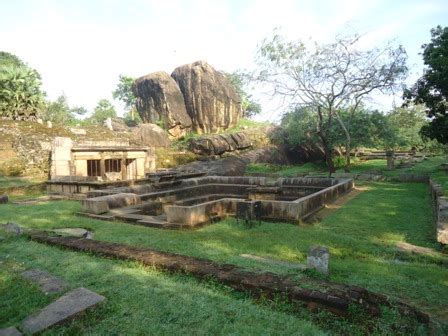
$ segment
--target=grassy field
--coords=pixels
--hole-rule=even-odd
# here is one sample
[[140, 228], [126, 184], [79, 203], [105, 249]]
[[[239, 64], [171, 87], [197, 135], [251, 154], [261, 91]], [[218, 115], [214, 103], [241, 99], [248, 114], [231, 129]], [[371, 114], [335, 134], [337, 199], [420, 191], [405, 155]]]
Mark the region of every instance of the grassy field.
[[[116, 222], [105, 222], [72, 216], [81, 206], [75, 201], [62, 201], [30, 206], [5, 205], [1, 207], [0, 222], [14, 221], [28, 228], [84, 227], [94, 231], [96, 239], [152, 248], [211, 259], [218, 262], [235, 264], [252, 270], [270, 271], [300, 279], [304, 273], [279, 265], [273, 265], [245, 258], [240, 254], [250, 254], [291, 262], [304, 263], [309, 246], [317, 244], [329, 246], [331, 254], [331, 273], [329, 280], [363, 286], [374, 291], [384, 293], [417, 306], [441, 320], [448, 320], [446, 301], [448, 290], [448, 272], [445, 257], [437, 251], [431, 208], [427, 184], [372, 183], [363, 185], [364, 191], [340, 209], [335, 211], [318, 223], [297, 225], [277, 223], [263, 223], [250, 229], [229, 219], [196, 231], [175, 231], [154, 229]], [[242, 295], [215, 284], [200, 282], [186, 276], [169, 275], [134, 264], [98, 258], [42, 245], [22, 239], [7, 239], [0, 245], [0, 255], [6, 270], [2, 271], [1, 302], [10, 303], [18, 299], [25, 308], [21, 314], [15, 308], [0, 319], [0, 327], [19, 321], [28, 310], [44, 305], [47, 299], [30, 287], [24, 287], [29, 295], [20, 296], [23, 281], [18, 281], [15, 270], [39, 266], [66, 279], [75, 286], [85, 286], [108, 296], [108, 304], [102, 309], [91, 314], [85, 319], [57, 329], [53, 333], [69, 330], [100, 334], [110, 330], [115, 334], [130, 333], [134, 323], [139, 325], [137, 330], [147, 330], [153, 333], [222, 334], [294, 334], [299, 330], [306, 334], [318, 334], [322, 332], [360, 334], [367, 332], [348, 321], [328, 317], [310, 316], [307, 312], [292, 313], [286, 308], [255, 303]], [[420, 255], [398, 251], [395, 246], [398, 241], [434, 249], [434, 254]], [[397, 333], [395, 317], [390, 322], [381, 320], [373, 327], [379, 334]], [[416, 326], [405, 330], [405, 334], [420, 331]], [[0, 306], [0, 311], [9, 312], [4, 306]]]

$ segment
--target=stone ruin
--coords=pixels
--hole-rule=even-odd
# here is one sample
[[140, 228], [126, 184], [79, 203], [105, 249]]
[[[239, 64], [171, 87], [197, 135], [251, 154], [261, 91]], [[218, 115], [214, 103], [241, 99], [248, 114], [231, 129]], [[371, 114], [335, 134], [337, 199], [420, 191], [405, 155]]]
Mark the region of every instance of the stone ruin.
[[133, 91], [137, 99], [137, 109], [144, 123], [155, 123], [162, 122], [165, 128], [172, 137], [179, 138], [185, 135], [192, 130], [200, 134], [207, 133], [216, 133], [235, 126], [242, 115], [241, 99], [233, 86], [221, 72], [217, 71], [205, 61], [199, 61], [177, 67], [170, 75], [162, 71], [151, 73], [136, 80], [133, 86]]
[[341, 195], [351, 190], [353, 186], [353, 179], [309, 178], [280, 178], [276, 180], [271, 180], [265, 177], [254, 177], [204, 176], [182, 179], [160, 180], [156, 183], [92, 191], [88, 193], [87, 199], [82, 201], [82, 215], [105, 220], [120, 220], [151, 227], [179, 229], [191, 229], [214, 221], [229, 216], [252, 220], [258, 219], [294, 222], [304, 219]]

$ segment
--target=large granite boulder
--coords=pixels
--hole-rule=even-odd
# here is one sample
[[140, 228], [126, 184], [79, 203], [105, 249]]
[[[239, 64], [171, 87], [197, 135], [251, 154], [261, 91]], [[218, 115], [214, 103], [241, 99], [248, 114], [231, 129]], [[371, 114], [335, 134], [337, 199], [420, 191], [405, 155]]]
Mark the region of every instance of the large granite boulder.
[[159, 126], [154, 124], [146, 123], [147, 124], [142, 124], [137, 127], [133, 128], [132, 133], [132, 138], [133, 142], [139, 145], [154, 147], [170, 147], [170, 140], [167, 133]]
[[175, 69], [171, 75], [178, 84], [184, 98], [186, 109], [193, 122], [193, 126], [196, 132], [201, 133], [214, 133], [225, 130], [231, 127], [235, 126], [242, 114], [241, 99], [232, 84], [227, 80], [223, 74], [217, 71], [207, 63], [203, 61], [199, 61], [189, 64], [183, 65]]
[[137, 98], [136, 107], [144, 123], [154, 123], [158, 121], [162, 121], [166, 127], [170, 135], [176, 138], [182, 137], [191, 129], [192, 121], [186, 110], [183, 96], [176, 82], [166, 72], [158, 71], [139, 78], [135, 81], [132, 90]]
[[220, 155], [226, 152], [231, 152], [237, 150], [245, 149], [251, 147], [252, 143], [249, 137], [246, 133], [242, 132], [237, 132], [239, 133], [202, 136], [198, 138], [190, 140], [190, 149], [196, 154], [209, 156], [214, 155]]

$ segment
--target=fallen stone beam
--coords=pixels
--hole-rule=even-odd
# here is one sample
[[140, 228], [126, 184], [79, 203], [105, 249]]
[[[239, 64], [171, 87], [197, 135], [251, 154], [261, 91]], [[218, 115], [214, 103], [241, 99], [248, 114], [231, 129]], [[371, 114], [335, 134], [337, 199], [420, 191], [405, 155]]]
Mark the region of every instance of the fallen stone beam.
[[21, 324], [20, 329], [26, 334], [34, 334], [42, 331], [54, 325], [61, 323], [94, 306], [105, 300], [105, 297], [82, 287], [73, 290], [69, 292], [44, 308], [37, 313], [26, 318]]
[[[35, 241], [114, 258], [137, 261], [148, 266], [152, 266], [172, 272], [186, 273], [201, 279], [212, 277], [236, 290], [248, 293], [255, 296], [264, 295], [271, 297], [281, 294], [294, 304], [307, 304], [310, 309], [321, 308], [328, 310], [338, 315], [344, 316], [348, 314], [349, 306], [353, 304], [360, 306], [372, 316], [380, 316], [380, 305], [397, 307], [401, 314], [411, 316], [422, 322], [429, 323], [428, 315], [402, 302], [389, 300], [387, 296], [371, 292], [364, 288], [308, 278], [301, 281], [309, 288], [303, 288], [294, 280], [271, 273], [254, 273], [237, 266], [226, 264], [219, 264], [205, 259], [197, 258], [145, 248], [141, 248], [115, 243], [92, 240], [49, 236], [46, 232], [28, 232], [28, 236]], [[321, 290], [310, 289], [313, 285]]]

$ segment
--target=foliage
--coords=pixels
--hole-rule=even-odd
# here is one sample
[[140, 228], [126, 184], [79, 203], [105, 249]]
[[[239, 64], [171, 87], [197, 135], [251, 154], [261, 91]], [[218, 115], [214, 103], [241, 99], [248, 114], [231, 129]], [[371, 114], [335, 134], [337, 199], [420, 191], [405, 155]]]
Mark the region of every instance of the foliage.
[[90, 122], [97, 124], [101, 124], [108, 118], [113, 118], [117, 117], [117, 115], [114, 106], [106, 99], [101, 99], [97, 104], [92, 115], [89, 119]]
[[407, 72], [406, 64], [406, 54], [401, 45], [395, 48], [390, 43], [381, 49], [377, 48], [366, 50], [358, 48], [360, 37], [356, 35], [336, 38], [334, 42], [320, 45], [316, 44], [312, 47], [308, 46], [302, 41], [285, 41], [283, 37], [278, 34], [274, 34], [273, 38], [264, 40], [258, 51], [256, 60], [259, 67], [257, 79], [273, 89], [273, 95], [279, 97], [295, 107], [300, 106], [305, 107], [317, 115], [316, 132], [325, 151], [326, 160], [330, 173], [334, 171], [332, 160], [332, 150], [335, 146], [331, 141], [332, 124], [338, 123], [344, 132], [346, 153], [346, 163], [348, 168], [350, 161], [351, 136], [342, 117], [339, 112], [345, 109], [350, 109], [350, 114], [356, 114], [362, 101], [373, 92], [389, 93], [394, 91]]
[[34, 119], [38, 117], [44, 105], [44, 94], [41, 89], [41, 84], [40, 75], [34, 70], [26, 66], [20, 66], [12, 65], [2, 66], [0, 63], [0, 117], [11, 119]]
[[112, 93], [113, 98], [120, 101], [124, 104], [125, 109], [127, 113], [125, 115], [125, 119], [127, 123], [131, 122], [140, 123], [142, 122], [140, 117], [136, 110], [136, 98], [132, 90], [132, 87], [136, 79], [125, 75], [119, 75], [119, 82], [116, 89]]
[[394, 144], [398, 147], [407, 149], [416, 148], [424, 148], [427, 141], [423, 140], [419, 132], [422, 127], [428, 123], [425, 117], [425, 108], [421, 105], [411, 105], [413, 104], [403, 107], [395, 107], [387, 116], [388, 122], [394, 131], [394, 137], [395, 135]]
[[423, 58], [426, 69], [422, 77], [417, 80], [413, 87], [404, 91], [404, 97], [407, 103], [412, 102], [415, 104], [425, 104], [427, 116], [432, 118], [429, 124], [423, 125], [422, 130], [423, 135], [436, 140], [444, 144], [448, 144], [448, 27], [437, 26], [431, 30], [431, 42], [422, 46], [423, 50]]
[[262, 110], [261, 105], [252, 98], [252, 95], [248, 94], [246, 90], [247, 84], [248, 86], [250, 76], [246, 74], [241, 71], [237, 71], [230, 73], [222, 71], [225, 76], [234, 87], [240, 97], [242, 101], [243, 116], [246, 118], [249, 118], [261, 113]]
[[[351, 147], [354, 149], [362, 147], [393, 147], [396, 142], [395, 135], [395, 130], [388, 120], [388, 116], [376, 110], [372, 111], [362, 107], [356, 114], [351, 113], [350, 108], [338, 110], [338, 113], [346, 128], [350, 132], [351, 138]], [[288, 143], [294, 146], [311, 144], [319, 141], [318, 132], [318, 115], [313, 112], [312, 108], [306, 107], [297, 107], [296, 109], [285, 114], [282, 119], [282, 125], [286, 131], [288, 136]], [[327, 133], [327, 139], [333, 146], [341, 148], [341, 152], [345, 151], [346, 139], [344, 131], [339, 123], [333, 123]]]
[[0, 52], [0, 68], [7, 67], [23, 67], [27, 65], [20, 59], [15, 55], [7, 52], [1, 51]]
[[65, 125], [73, 123], [77, 121], [79, 116], [86, 115], [87, 111], [84, 107], [76, 106], [71, 108], [68, 104], [67, 98], [63, 93], [54, 101], [48, 101], [42, 115], [42, 119], [45, 121], [49, 121], [60, 124]]

